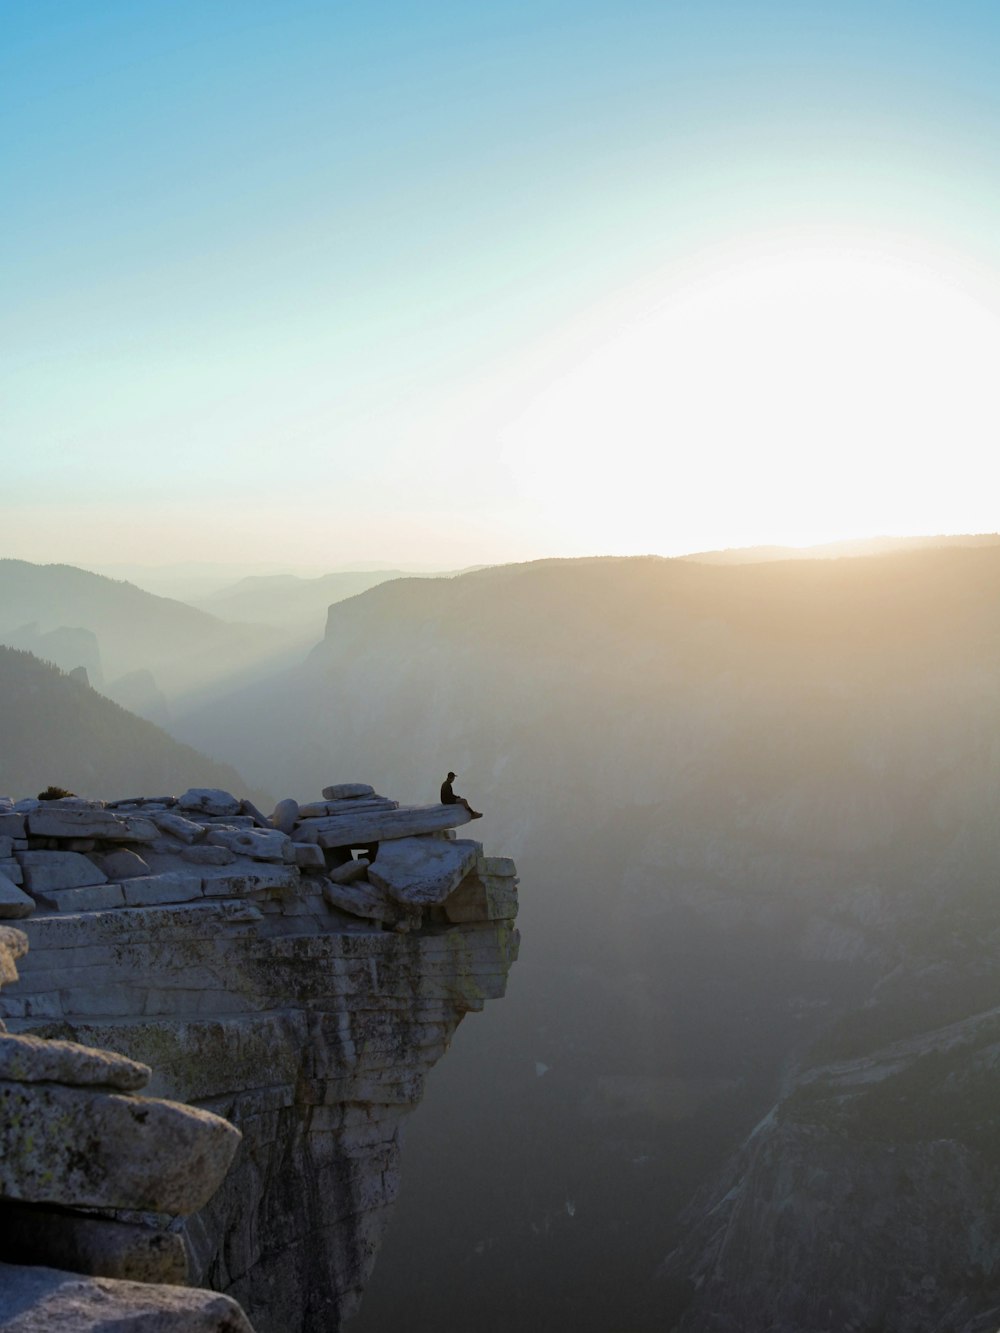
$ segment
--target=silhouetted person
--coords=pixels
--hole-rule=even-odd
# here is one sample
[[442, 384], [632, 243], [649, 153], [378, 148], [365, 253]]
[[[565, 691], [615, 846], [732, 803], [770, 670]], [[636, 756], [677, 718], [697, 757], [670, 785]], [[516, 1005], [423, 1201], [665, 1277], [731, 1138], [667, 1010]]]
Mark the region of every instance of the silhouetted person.
[[452, 786], [452, 781], [457, 775], [453, 772], [449, 772], [446, 779], [441, 787], [440, 800], [443, 805], [460, 804], [468, 811], [473, 819], [482, 817], [482, 813], [474, 810], [465, 798], [454, 793]]

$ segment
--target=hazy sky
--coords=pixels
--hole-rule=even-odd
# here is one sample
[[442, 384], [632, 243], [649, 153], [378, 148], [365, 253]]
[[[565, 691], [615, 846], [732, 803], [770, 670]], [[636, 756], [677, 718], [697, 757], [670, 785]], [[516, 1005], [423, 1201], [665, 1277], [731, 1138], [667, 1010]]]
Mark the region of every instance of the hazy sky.
[[821, 3], [475, 3], [9, 0], [0, 5], [0, 88], [4, 153], [2, 232], [2, 555], [77, 562], [216, 560], [321, 567], [368, 561], [453, 565], [542, 555], [660, 551], [895, 532], [997, 530], [993, 471], [1000, 412], [1000, 8], [988, 3]]

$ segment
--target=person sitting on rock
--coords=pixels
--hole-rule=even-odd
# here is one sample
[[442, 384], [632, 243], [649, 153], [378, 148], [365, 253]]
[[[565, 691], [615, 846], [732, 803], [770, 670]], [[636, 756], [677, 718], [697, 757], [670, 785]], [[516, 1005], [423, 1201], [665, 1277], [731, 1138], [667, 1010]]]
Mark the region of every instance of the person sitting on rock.
[[454, 793], [452, 783], [456, 776], [455, 772], [449, 772], [446, 779], [441, 787], [440, 798], [441, 803], [446, 805], [459, 804], [465, 808], [473, 819], [482, 818], [482, 813], [474, 810], [465, 798]]

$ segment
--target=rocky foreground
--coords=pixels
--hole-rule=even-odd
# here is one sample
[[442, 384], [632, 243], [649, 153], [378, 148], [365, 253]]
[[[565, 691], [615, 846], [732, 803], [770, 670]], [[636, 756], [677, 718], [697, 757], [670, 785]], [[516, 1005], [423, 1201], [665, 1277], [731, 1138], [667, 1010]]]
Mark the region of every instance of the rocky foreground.
[[461, 806], [402, 807], [362, 784], [343, 784], [306, 807], [284, 800], [270, 817], [226, 792], [194, 788], [178, 798], [0, 800], [0, 916], [17, 921], [18, 931], [7, 930], [1, 1011], [9, 1031], [0, 1041], [0, 1125], [5, 1151], [0, 1173], [0, 1260], [19, 1267], [0, 1267], [0, 1329], [97, 1329], [108, 1301], [139, 1301], [150, 1329], [244, 1329], [250, 1326], [232, 1299], [176, 1289], [186, 1280], [238, 1300], [259, 1333], [338, 1329], [361, 1297], [399, 1181], [399, 1129], [463, 1015], [502, 993], [517, 948], [515, 867], [453, 832], [470, 817]]

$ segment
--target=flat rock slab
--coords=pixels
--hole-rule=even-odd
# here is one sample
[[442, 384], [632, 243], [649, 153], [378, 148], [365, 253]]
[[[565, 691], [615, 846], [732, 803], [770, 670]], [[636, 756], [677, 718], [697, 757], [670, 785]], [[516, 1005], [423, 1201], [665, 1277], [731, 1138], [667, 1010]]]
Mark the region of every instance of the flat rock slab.
[[446, 840], [422, 837], [411, 837], [384, 842], [380, 847], [377, 858], [369, 867], [368, 878], [374, 884], [384, 889], [398, 903], [411, 906], [430, 906], [443, 902], [475, 866], [482, 849], [480, 844], [471, 840]]
[[230, 793], [217, 789], [202, 789], [195, 788], [187, 790], [178, 800], [177, 809], [182, 812], [194, 812], [209, 815], [236, 815], [240, 813], [241, 801]]
[[126, 849], [120, 849], [108, 853], [100, 854], [95, 853], [92, 858], [111, 881], [119, 881], [140, 876], [147, 876], [151, 873], [149, 864], [134, 852]]
[[0, 1034], [0, 1080], [26, 1082], [50, 1082], [79, 1087], [108, 1087], [127, 1092], [135, 1091], [145, 1086], [152, 1075], [148, 1066], [107, 1050], [94, 1048], [68, 1041], [44, 1039], [28, 1035]]
[[7, 875], [0, 873], [0, 919], [18, 919], [31, 915], [35, 909], [35, 900], [21, 890]]
[[44, 893], [51, 890], [73, 888], [106, 883], [108, 878], [89, 858], [78, 852], [29, 850], [18, 854], [26, 888], [33, 893]]
[[225, 848], [239, 855], [266, 862], [282, 862], [284, 849], [290, 840], [286, 834], [276, 829], [263, 830], [258, 828], [248, 829], [231, 829], [220, 828], [209, 830], [206, 840], [209, 844]]
[[299, 820], [308, 820], [344, 814], [354, 815], [363, 812], [368, 813], [373, 811], [394, 810], [399, 808], [399, 802], [383, 797], [374, 797], [352, 800], [340, 800], [313, 802], [300, 807], [298, 814]]
[[44, 1267], [28, 1267], [0, 1264], [0, 1289], [3, 1293], [0, 1315], [1, 1333], [105, 1333], [216, 1333], [253, 1333], [253, 1328], [238, 1304], [228, 1297], [212, 1292], [104, 1278], [86, 1277]]
[[28, 832], [31, 836], [63, 838], [93, 838], [118, 842], [151, 842], [159, 835], [152, 821], [141, 816], [123, 815], [111, 811], [85, 808], [43, 806], [27, 815]]
[[145, 906], [186, 902], [202, 898], [202, 880], [200, 874], [180, 872], [174, 873], [162, 873], [128, 880], [121, 886], [127, 906]]
[[322, 789], [322, 797], [328, 801], [371, 796], [375, 795], [374, 788], [368, 784], [360, 783], [343, 783], [329, 786]]
[[0, 1203], [0, 1227], [3, 1231], [5, 1256], [12, 1262], [44, 1265], [81, 1274], [141, 1282], [185, 1285], [189, 1273], [183, 1238], [177, 1233], [102, 1217], [64, 1212], [42, 1206], [7, 1202]]
[[187, 1215], [204, 1206], [219, 1187], [242, 1136], [229, 1122], [200, 1109], [171, 1102], [44, 1083], [25, 1083], [0, 1080], [0, 1195], [20, 1201], [58, 1204], [74, 1208], [114, 1208]]
[[382, 888], [367, 882], [350, 884], [327, 882], [323, 889], [323, 897], [329, 905], [353, 916], [383, 924], [395, 924], [402, 914], [399, 907]]
[[202, 837], [204, 830], [201, 824], [169, 811], [152, 813], [151, 820], [161, 832], [177, 838], [186, 843], [190, 844]]
[[47, 907], [56, 911], [73, 913], [105, 911], [125, 906], [125, 896], [120, 884], [103, 884], [55, 891], [40, 896], [40, 901]]
[[405, 806], [394, 810], [363, 812], [353, 815], [341, 815], [310, 821], [319, 845], [325, 847], [356, 846], [436, 832], [460, 826], [470, 821], [471, 817], [462, 805]]

